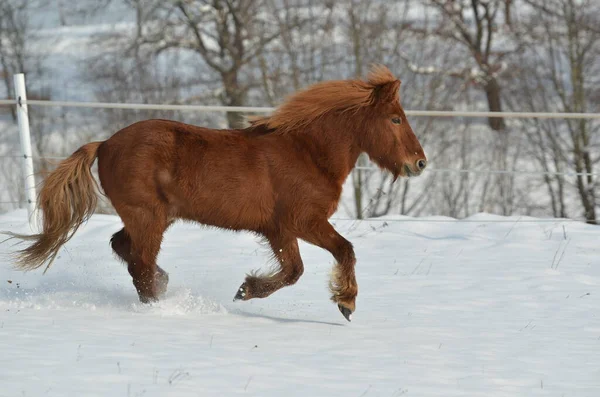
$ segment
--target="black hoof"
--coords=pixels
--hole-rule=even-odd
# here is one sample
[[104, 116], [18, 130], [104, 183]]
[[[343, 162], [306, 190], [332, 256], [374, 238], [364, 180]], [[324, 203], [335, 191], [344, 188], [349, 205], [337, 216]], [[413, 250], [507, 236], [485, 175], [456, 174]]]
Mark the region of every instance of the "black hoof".
[[349, 309], [339, 304], [338, 303], [338, 307], [343, 316], [347, 319], [346, 320], [350, 322], [351, 320], [352, 315], [352, 311]]
[[247, 294], [248, 294], [247, 290], [246, 283], [243, 283], [238, 290], [233, 300], [234, 302], [238, 300], [246, 300]]

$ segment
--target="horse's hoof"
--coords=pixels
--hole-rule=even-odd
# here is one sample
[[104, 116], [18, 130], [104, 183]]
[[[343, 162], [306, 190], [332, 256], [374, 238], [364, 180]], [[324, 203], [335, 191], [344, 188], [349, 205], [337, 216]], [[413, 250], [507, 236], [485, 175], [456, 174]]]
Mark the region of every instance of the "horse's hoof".
[[158, 302], [158, 298], [153, 296], [145, 295], [138, 293], [138, 295], [140, 303], [145, 304], [152, 304], [156, 302]]
[[248, 295], [247, 287], [245, 281], [240, 287], [237, 292], [233, 300], [234, 302], [238, 300], [246, 300]]
[[339, 304], [338, 303], [338, 307], [343, 316], [347, 319], [346, 320], [350, 322], [351, 320], [352, 315], [352, 311], [349, 309]]
[[155, 284], [158, 298], [159, 297], [161, 297], [165, 295], [167, 291], [168, 281], [169, 283], [169, 278], [168, 273], [164, 272], [157, 272], [155, 276]]

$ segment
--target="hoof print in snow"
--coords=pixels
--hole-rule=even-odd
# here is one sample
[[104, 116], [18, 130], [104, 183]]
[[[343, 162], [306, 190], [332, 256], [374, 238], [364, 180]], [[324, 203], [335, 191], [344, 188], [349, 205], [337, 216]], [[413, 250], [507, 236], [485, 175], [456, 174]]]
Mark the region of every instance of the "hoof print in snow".
[[343, 316], [347, 319], [346, 320], [350, 322], [352, 317], [352, 311], [349, 309], [339, 304], [338, 303], [338, 307]]

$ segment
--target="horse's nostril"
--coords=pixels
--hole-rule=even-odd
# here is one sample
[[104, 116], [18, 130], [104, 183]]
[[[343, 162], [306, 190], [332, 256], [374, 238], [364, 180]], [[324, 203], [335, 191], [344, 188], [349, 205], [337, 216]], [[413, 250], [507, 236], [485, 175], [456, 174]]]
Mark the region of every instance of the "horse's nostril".
[[427, 160], [421, 159], [417, 161], [416, 165], [419, 170], [423, 170], [426, 166], [427, 162], [425, 161]]

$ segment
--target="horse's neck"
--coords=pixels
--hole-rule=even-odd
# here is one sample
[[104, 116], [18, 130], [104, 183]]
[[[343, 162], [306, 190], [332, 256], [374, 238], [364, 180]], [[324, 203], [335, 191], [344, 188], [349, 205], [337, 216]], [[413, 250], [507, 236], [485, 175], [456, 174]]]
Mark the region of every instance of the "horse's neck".
[[303, 133], [299, 134], [294, 138], [305, 141], [305, 145], [311, 153], [312, 160], [323, 173], [327, 174], [329, 178], [336, 181], [341, 185], [349, 175], [357, 161], [360, 151], [357, 145], [346, 136], [339, 128], [328, 128], [324, 125], [321, 129], [317, 127], [309, 129]]

